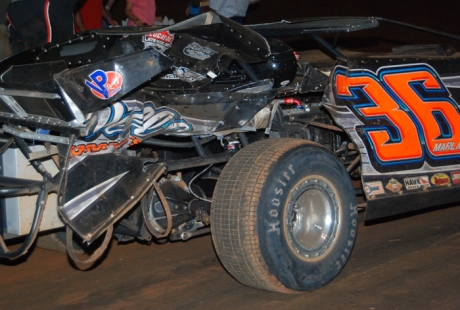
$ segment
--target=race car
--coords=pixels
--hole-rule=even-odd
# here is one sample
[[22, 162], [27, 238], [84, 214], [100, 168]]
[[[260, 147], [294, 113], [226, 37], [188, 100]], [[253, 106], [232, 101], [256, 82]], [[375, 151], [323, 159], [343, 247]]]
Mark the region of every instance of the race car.
[[[340, 49], [339, 38], [350, 32], [375, 28], [384, 22], [434, 34], [459, 41], [459, 36], [376, 17], [326, 17], [244, 26], [217, 14], [209, 12], [168, 27], [123, 27], [89, 31], [16, 54], [0, 62], [1, 184], [0, 258], [15, 259], [27, 253], [37, 239], [37, 246], [66, 249], [71, 259], [79, 263], [92, 263], [101, 257], [113, 237], [120, 243], [166, 238], [176, 241], [211, 233], [217, 254], [227, 271], [243, 284], [260, 289], [281, 292], [312, 290], [328, 283], [341, 271], [351, 254], [357, 233], [358, 210], [365, 210], [365, 220], [369, 221], [460, 200], [460, 114], [457, 102], [460, 98], [460, 60], [454, 46], [445, 44], [401, 45], [386, 53], [363, 53]], [[296, 52], [286, 43], [291, 37], [308, 39], [316, 44], [315, 48]]]

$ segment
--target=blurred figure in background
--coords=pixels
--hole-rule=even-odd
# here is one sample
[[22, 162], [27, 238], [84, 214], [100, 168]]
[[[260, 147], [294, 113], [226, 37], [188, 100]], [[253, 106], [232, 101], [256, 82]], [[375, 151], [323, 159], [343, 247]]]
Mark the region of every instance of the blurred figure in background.
[[74, 29], [73, 25], [74, 21], [73, 10], [77, 0], [12, 0], [7, 9], [8, 29], [12, 52], [15, 53], [56, 40], [64, 39], [74, 34]]
[[77, 6], [75, 16], [75, 23], [78, 32], [102, 28], [102, 19], [105, 19], [109, 25], [114, 26], [119, 26], [118, 22], [112, 19], [110, 15], [105, 8], [103, 4], [103, 0], [79, 0]]
[[[107, 0], [109, 1], [104, 1], [105, 5], [104, 7], [109, 17], [112, 18], [112, 16], [111, 11], [114, 4], [115, 0]], [[102, 27], [105, 28], [110, 28], [111, 25], [105, 20], [107, 19], [102, 18]]]
[[127, 0], [125, 11], [126, 16], [128, 17], [128, 21], [127, 25], [130, 26], [155, 25], [156, 21], [162, 21], [162, 18], [160, 16], [156, 17], [156, 4], [155, 0]]
[[206, 0], [207, 1], [201, 0], [191, 0], [189, 5], [186, 10], [186, 16], [191, 18], [196, 16], [207, 11], [209, 11], [209, 2]]
[[6, 14], [6, 10], [9, 4], [9, 2], [5, 1], [0, 1], [0, 12], [2, 12], [0, 15], [0, 60], [10, 56], [12, 54], [11, 51], [10, 42], [8, 32]]
[[246, 12], [250, 3], [254, 3], [258, 1], [244, 0], [209, 0], [209, 6], [212, 11], [231, 19], [241, 24], [243, 23]]

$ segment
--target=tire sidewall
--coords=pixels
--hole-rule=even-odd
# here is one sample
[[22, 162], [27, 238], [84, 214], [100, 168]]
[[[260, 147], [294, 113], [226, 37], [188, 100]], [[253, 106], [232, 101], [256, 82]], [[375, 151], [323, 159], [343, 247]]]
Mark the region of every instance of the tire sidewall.
[[[282, 284], [293, 290], [311, 290], [322, 286], [333, 279], [344, 266], [352, 250], [356, 236], [357, 220], [356, 202], [353, 187], [350, 181], [348, 174], [340, 162], [327, 150], [317, 146], [307, 146], [303, 145], [290, 150], [274, 163], [270, 169], [269, 175], [262, 191], [262, 196], [259, 202], [257, 227], [261, 253], [271, 273], [275, 275]], [[307, 176], [317, 175], [328, 180], [337, 194], [335, 199], [339, 206], [340, 227], [332, 248], [320, 259], [314, 260], [300, 258], [293, 250], [288, 241], [284, 227], [286, 210], [289, 208], [290, 196], [295, 190], [295, 185]]]

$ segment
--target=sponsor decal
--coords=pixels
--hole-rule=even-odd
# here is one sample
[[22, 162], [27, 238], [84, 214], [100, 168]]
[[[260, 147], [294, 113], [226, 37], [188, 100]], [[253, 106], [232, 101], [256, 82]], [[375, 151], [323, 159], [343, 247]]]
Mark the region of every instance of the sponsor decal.
[[384, 190], [383, 185], [381, 181], [376, 181], [372, 182], [368, 182], [364, 184], [364, 190], [367, 195], [373, 195], [384, 194]]
[[112, 103], [105, 108], [88, 114], [85, 122], [88, 126], [88, 130], [85, 137], [77, 139], [71, 150], [72, 156], [76, 156], [109, 153], [113, 153], [114, 150], [122, 150], [139, 143], [160, 131], [165, 133], [191, 131], [193, 130], [193, 125], [186, 120], [175, 110], [165, 106], [156, 107], [153, 102], [142, 102], [135, 100], [125, 100]]
[[454, 171], [456, 172], [451, 172], [450, 175], [453, 183], [456, 184], [460, 184], [460, 171]]
[[451, 182], [449, 177], [447, 174], [443, 173], [437, 173], [432, 176], [430, 180], [433, 185], [438, 186], [446, 186], [450, 185]]
[[210, 58], [212, 55], [217, 54], [217, 52], [210, 48], [201, 46], [201, 45], [195, 42], [193, 42], [186, 46], [183, 51], [185, 55], [196, 59], [203, 60]]
[[460, 141], [457, 145], [456, 142], [445, 142], [443, 143], [436, 143], [432, 151], [434, 153], [438, 152], [451, 151], [456, 151], [460, 150]]
[[168, 80], [179, 80], [179, 76], [174, 72], [170, 73], [169, 73], [162, 76], [161, 79]]
[[91, 92], [97, 97], [101, 99], [106, 100], [112, 97], [120, 91], [122, 87], [123, 83], [123, 78], [121, 74], [114, 71], [109, 71], [97, 70], [89, 75], [90, 81], [85, 80], [85, 84], [90, 88]]
[[412, 190], [422, 188], [431, 187], [428, 176], [419, 176], [417, 177], [405, 178], [404, 181], [404, 185], [407, 190]]
[[173, 80], [178, 80], [178, 79], [182, 80], [186, 82], [190, 82], [191, 83], [205, 78], [206, 77], [196, 72], [192, 71], [188, 68], [184, 67], [180, 66], [182, 67], [173, 67], [174, 71], [173, 73], [167, 74], [162, 77], [162, 79]]
[[144, 46], [145, 48], [150, 47], [152, 47], [162, 52], [170, 48], [174, 40], [174, 34], [172, 34], [168, 31], [163, 31], [159, 32], [155, 32], [149, 33], [143, 36], [142, 41], [144, 42]]
[[393, 192], [399, 192], [403, 186], [402, 184], [395, 179], [393, 178], [391, 178], [385, 187], [387, 189]]
[[293, 52], [297, 62], [298, 61], [300, 60], [300, 54], [296, 51]]
[[280, 83], [281, 87], [283, 87], [287, 86], [290, 82], [290, 80], [285, 80]]
[[85, 153], [99, 153], [97, 152], [105, 153], [104, 151], [112, 149], [112, 150], [116, 150], [121, 148], [126, 145], [127, 146], [132, 146], [138, 144], [143, 141], [134, 137], [130, 137], [118, 142], [103, 142], [99, 143], [79, 144], [73, 145], [71, 148], [71, 154], [73, 157], [81, 155]]

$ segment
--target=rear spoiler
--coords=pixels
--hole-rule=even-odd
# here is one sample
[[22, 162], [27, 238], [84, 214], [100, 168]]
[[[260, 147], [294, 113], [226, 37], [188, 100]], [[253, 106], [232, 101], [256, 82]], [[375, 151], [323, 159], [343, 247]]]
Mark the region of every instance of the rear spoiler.
[[306, 18], [294, 20], [283, 20], [279, 22], [259, 24], [247, 25], [247, 27], [266, 37], [289, 37], [306, 36], [314, 34], [338, 33], [347, 32], [351, 32], [379, 27], [380, 22], [384, 22], [434, 34], [458, 40], [460, 40], [460, 36], [449, 33], [398, 21], [379, 17], [316, 17], [314, 18]]
[[[326, 49], [333, 55], [338, 58], [345, 58], [340, 52], [336, 50], [336, 45], [340, 34], [346, 32], [351, 32], [379, 27], [380, 22], [384, 22], [445, 37], [460, 41], [460, 36], [453, 34], [414, 25], [380, 17], [317, 17], [315, 18], [307, 18], [289, 21], [283, 20], [279, 22], [259, 24], [247, 25], [247, 27], [265, 37], [310, 37]], [[336, 34], [336, 38], [332, 44], [323, 39], [320, 35], [325, 34]]]

